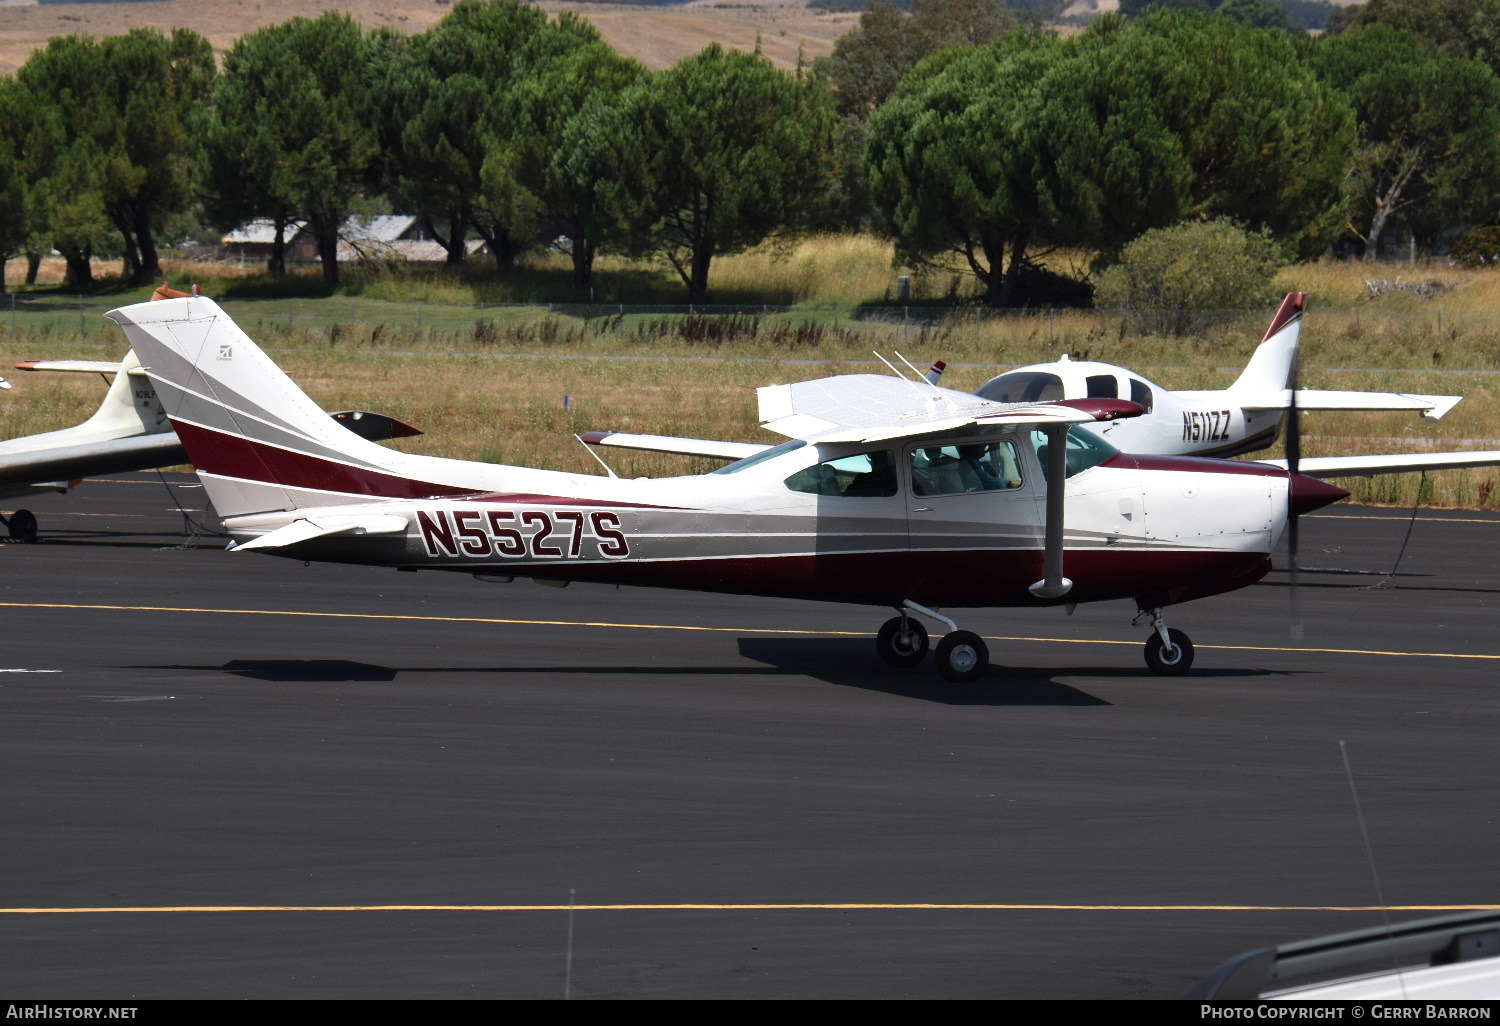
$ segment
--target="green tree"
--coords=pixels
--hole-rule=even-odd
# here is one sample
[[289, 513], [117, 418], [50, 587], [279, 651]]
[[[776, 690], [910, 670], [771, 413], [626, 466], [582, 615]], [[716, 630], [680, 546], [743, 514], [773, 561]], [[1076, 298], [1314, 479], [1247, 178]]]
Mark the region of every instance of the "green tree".
[[[1009, 37], [976, 51], [949, 51], [923, 61], [872, 119], [868, 152], [872, 193], [906, 257], [917, 259], [950, 252], [960, 255], [983, 285], [985, 301], [1005, 305], [1027, 299], [1016, 290], [1029, 275], [1038, 251], [1060, 244], [1093, 248], [1106, 264], [1124, 243], [1144, 231], [1193, 215], [1229, 214], [1287, 237], [1301, 250], [1323, 246], [1337, 225], [1326, 213], [1336, 203], [1354, 132], [1348, 103], [1300, 66], [1288, 37], [1243, 28], [1225, 19], [1158, 11], [1131, 22], [1104, 16], [1081, 36], [1062, 42]], [[1268, 181], [1267, 164], [1287, 170]]]
[[780, 228], [792, 224], [823, 187], [830, 173], [829, 153], [834, 118], [832, 101], [820, 82], [783, 73], [765, 59], [713, 45], [627, 91], [602, 129], [612, 143], [617, 179], [606, 184], [601, 198], [614, 211], [623, 211], [637, 248], [660, 252], [673, 265], [694, 301], [706, 295], [711, 259], [755, 245]]
[[[56, 110], [66, 152], [74, 163], [65, 176], [76, 186], [88, 180], [97, 186], [105, 214], [123, 239], [126, 277], [136, 282], [161, 273], [154, 233], [168, 216], [185, 208], [193, 199], [196, 172], [189, 157], [186, 135], [190, 112], [208, 97], [215, 69], [208, 40], [189, 30], [177, 29], [169, 37], [151, 29], [137, 29], [96, 42], [85, 37], [55, 37], [16, 73], [36, 104]], [[73, 208], [72, 201], [62, 201], [51, 209]]]
[[1203, 311], [1253, 306], [1274, 300], [1271, 280], [1286, 263], [1282, 249], [1268, 233], [1249, 233], [1227, 219], [1196, 219], [1148, 231], [1124, 247], [1119, 261], [1100, 273], [1095, 299], [1097, 306], [1135, 310], [1146, 330], [1162, 334], [1181, 335], [1199, 331], [1205, 326]]
[[1427, 45], [1412, 35], [1382, 24], [1325, 38], [1313, 49], [1308, 62], [1319, 75], [1348, 96], [1358, 116], [1360, 139], [1347, 181], [1362, 231], [1351, 222], [1350, 229], [1364, 242], [1366, 259], [1376, 259], [1383, 234], [1393, 219], [1405, 219], [1417, 234], [1431, 235], [1442, 227], [1463, 222], [1466, 218], [1493, 216], [1500, 163], [1500, 79], [1480, 62], [1432, 55]]
[[1143, 15], [1152, 7], [1176, 10], [1183, 10], [1204, 13], [1211, 11], [1215, 5], [1208, 0], [1120, 0], [1118, 10], [1121, 16], [1134, 17]]
[[[510, 0], [461, 0], [444, 19], [427, 32], [392, 45], [388, 72], [381, 76], [386, 187], [395, 200], [430, 223], [447, 249], [449, 263], [462, 262], [469, 230], [480, 232], [503, 268], [509, 266], [541, 218], [547, 154], [561, 132], [561, 123], [578, 108], [589, 89], [619, 88], [626, 80], [618, 69], [631, 63], [613, 54], [589, 24], [568, 11], [551, 22], [539, 7]], [[580, 65], [573, 54], [588, 48], [591, 57]]]
[[0, 79], [0, 294], [6, 290], [5, 271], [6, 261], [24, 249], [31, 231], [28, 175], [24, 164], [23, 141], [29, 125], [28, 100], [24, 88], [11, 78]]
[[212, 154], [209, 166], [210, 209], [222, 216], [237, 211], [275, 220], [279, 225], [304, 218], [317, 241], [325, 284], [336, 286], [339, 278], [337, 255], [338, 232], [368, 181], [378, 154], [374, 78], [378, 70], [379, 37], [367, 37], [351, 17], [329, 12], [316, 19], [297, 18], [241, 36], [225, 56], [223, 69], [202, 127], [203, 147]]
[[923, 58], [949, 46], [971, 46], [983, 44], [1019, 27], [1019, 20], [997, 0], [917, 0], [909, 15], [885, 0], [879, 0], [861, 17], [859, 26], [839, 38], [831, 55], [815, 62], [815, 72], [826, 79], [835, 94], [841, 113], [866, 117], [891, 94], [899, 82]]
[[1283, 5], [1276, 0], [1223, 0], [1215, 9], [1215, 13], [1222, 17], [1226, 17], [1248, 27], [1284, 31], [1290, 33], [1301, 34], [1302, 30], [1292, 19]]
[[1380, 24], [1408, 32], [1424, 41], [1437, 52], [1446, 56], [1478, 60], [1500, 75], [1500, 0], [1370, 0], [1363, 4], [1342, 11], [1336, 27], [1342, 31]]

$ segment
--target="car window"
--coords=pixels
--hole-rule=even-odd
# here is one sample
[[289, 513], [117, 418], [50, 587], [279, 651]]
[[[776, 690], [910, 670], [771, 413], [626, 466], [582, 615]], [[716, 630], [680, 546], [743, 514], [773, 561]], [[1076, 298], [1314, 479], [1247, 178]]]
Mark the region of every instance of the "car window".
[[1118, 381], [1114, 374], [1088, 375], [1086, 379], [1087, 396], [1091, 398], [1118, 398]]
[[913, 450], [910, 457], [913, 493], [922, 496], [1006, 490], [1021, 487], [1022, 479], [1015, 445], [1008, 440], [988, 443], [958, 444], [924, 447]]
[[1153, 406], [1153, 394], [1151, 388], [1144, 382], [1138, 379], [1130, 378], [1130, 400], [1141, 406], [1146, 414], [1152, 412]]
[[806, 445], [805, 441], [798, 439], [794, 439], [724, 466], [712, 471], [713, 474], [733, 474], [750, 468], [775, 458], [785, 453], [794, 451]]
[[798, 472], [785, 479], [785, 486], [793, 491], [822, 495], [853, 497], [887, 497], [896, 495], [897, 485], [894, 456], [890, 451], [883, 450], [828, 460]]
[[[1120, 451], [1115, 447], [1090, 431], [1075, 426], [1068, 430], [1066, 448], [1066, 468], [1065, 477], [1069, 478], [1103, 462]], [[1047, 434], [1042, 429], [1033, 429], [1032, 440], [1045, 477], [1048, 458], [1049, 442]]]

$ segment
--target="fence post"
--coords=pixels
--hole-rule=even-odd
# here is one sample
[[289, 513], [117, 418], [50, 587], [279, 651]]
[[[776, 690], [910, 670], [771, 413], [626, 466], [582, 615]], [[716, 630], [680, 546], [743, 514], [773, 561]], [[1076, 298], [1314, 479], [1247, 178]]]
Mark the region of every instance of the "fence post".
[[14, 335], [16, 328], [16, 322], [17, 300], [16, 294], [13, 291], [10, 295], [11, 304], [11, 331]]
[[86, 330], [84, 314], [84, 307], [83, 302], [84, 298], [81, 294], [76, 297], [78, 303], [78, 307], [80, 320], [80, 334], [86, 334]]

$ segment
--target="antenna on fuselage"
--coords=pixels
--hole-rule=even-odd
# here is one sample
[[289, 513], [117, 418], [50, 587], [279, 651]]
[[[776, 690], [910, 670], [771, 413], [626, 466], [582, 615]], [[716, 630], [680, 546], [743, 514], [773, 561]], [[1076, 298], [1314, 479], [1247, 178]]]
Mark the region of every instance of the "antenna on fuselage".
[[872, 351], [877, 358], [890, 369], [893, 374], [910, 385], [919, 396], [927, 397], [916, 382], [911, 381], [877, 351]]
[[926, 383], [935, 390], [939, 390], [937, 384], [926, 374], [922, 372], [898, 351], [894, 351], [896, 356], [909, 368], [911, 369], [918, 379]]

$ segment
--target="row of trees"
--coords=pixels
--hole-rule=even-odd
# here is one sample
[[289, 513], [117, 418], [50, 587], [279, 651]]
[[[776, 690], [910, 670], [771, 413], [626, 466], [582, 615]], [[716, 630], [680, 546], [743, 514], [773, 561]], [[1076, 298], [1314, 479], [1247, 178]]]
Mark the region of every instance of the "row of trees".
[[[567, 238], [578, 286], [588, 287], [596, 253], [663, 254], [696, 300], [707, 291], [711, 261], [784, 229], [856, 227], [888, 231], [909, 260], [963, 258], [993, 303], [1033, 302], [1045, 296], [1044, 253], [1058, 245], [1096, 251], [1106, 263], [1142, 231], [1196, 216], [1224, 216], [1272, 234], [1289, 251], [1311, 255], [1348, 232], [1373, 254], [1393, 223], [1429, 241], [1455, 226], [1492, 221], [1500, 211], [1500, 81], [1485, 61], [1375, 20], [1318, 41], [1245, 26], [1233, 18], [1154, 8], [1133, 19], [1107, 15], [1070, 40], [1024, 25], [997, 0], [917, 0], [909, 14], [882, 2], [816, 67], [783, 73], [761, 57], [712, 47], [658, 74], [614, 52], [584, 20], [508, 0], [460, 0], [440, 23], [418, 36], [363, 30], [346, 15], [294, 20], [240, 37], [217, 68], [208, 41], [190, 31], [54, 39], [0, 86], [0, 255], [63, 253], [73, 285], [88, 284], [93, 253], [115, 247], [134, 281], [157, 276], [160, 233], [197, 216], [223, 229], [260, 217], [275, 224], [279, 241], [300, 221], [316, 236], [327, 282], [338, 283], [337, 231], [351, 213], [375, 204], [420, 216], [458, 264], [473, 236], [483, 239], [501, 274], [540, 240]], [[1371, 0], [1398, 8], [1450, 0]]]

